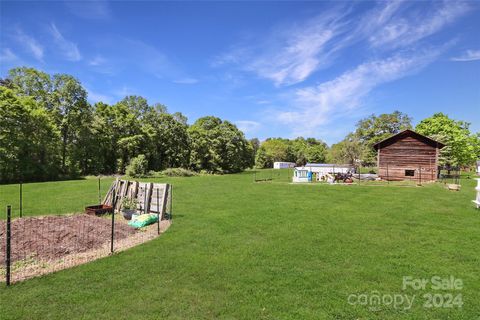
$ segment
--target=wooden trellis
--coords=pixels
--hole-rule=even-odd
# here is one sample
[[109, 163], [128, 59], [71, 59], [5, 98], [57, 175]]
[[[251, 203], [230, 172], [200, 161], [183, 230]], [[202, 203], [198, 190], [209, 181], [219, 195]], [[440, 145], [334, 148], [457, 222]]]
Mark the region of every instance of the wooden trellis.
[[115, 211], [121, 210], [122, 202], [125, 198], [137, 200], [137, 213], [155, 213], [160, 215], [160, 219], [164, 218], [165, 212], [166, 212], [170, 189], [171, 188], [169, 184], [161, 184], [157, 183], [122, 180], [117, 179], [111, 185], [104, 199], [102, 204], [108, 205], [112, 205], [113, 196], [114, 190], [116, 199]]

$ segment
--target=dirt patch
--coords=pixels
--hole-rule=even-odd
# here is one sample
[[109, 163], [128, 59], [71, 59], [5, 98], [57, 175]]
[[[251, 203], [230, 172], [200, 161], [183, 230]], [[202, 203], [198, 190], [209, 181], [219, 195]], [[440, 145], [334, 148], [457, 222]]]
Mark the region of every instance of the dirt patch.
[[[111, 243], [111, 219], [107, 217], [99, 217], [83, 214], [20, 218], [12, 221], [11, 226], [12, 233], [11, 248], [12, 275], [13, 281], [18, 281], [85, 263], [109, 255]], [[114, 247], [115, 253], [124, 250], [150, 240], [158, 236], [158, 228], [156, 224], [138, 230], [127, 225], [127, 221], [117, 214], [115, 218]], [[6, 221], [0, 221], [0, 261], [4, 261], [6, 252], [5, 248], [6, 242]], [[160, 232], [165, 231], [170, 224], [169, 220], [160, 222]], [[1, 265], [0, 274], [4, 273], [5, 269]], [[0, 281], [5, 281], [4, 277], [0, 275]]]
[[[12, 236], [11, 245], [12, 243], [11, 261], [14, 262], [29, 256], [35, 255], [36, 259], [43, 260], [49, 260], [59, 258], [68, 254], [82, 252], [101, 247], [105, 242], [109, 242], [111, 238], [111, 220], [104, 218], [81, 214], [82, 215], [60, 216], [47, 216], [38, 218], [32, 217], [13, 220], [11, 224]], [[135, 229], [119, 221], [115, 222], [115, 229], [114, 236], [115, 240], [120, 240], [136, 233]], [[6, 222], [2, 221], [0, 225], [0, 241], [3, 247], [0, 253], [0, 259], [4, 261], [5, 255], [5, 226]]]

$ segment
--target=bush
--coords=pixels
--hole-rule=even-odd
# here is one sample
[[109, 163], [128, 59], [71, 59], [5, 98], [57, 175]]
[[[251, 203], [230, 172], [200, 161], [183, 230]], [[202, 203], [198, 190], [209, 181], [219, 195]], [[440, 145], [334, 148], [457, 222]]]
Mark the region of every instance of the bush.
[[151, 178], [157, 178], [157, 177], [159, 178], [164, 177], [164, 176], [161, 171], [157, 171], [151, 170], [149, 171], [148, 171], [146, 175]]
[[199, 174], [195, 172], [187, 169], [181, 168], [169, 168], [161, 172], [163, 175], [173, 177], [185, 177], [196, 176]]
[[132, 177], [136, 178], [141, 177], [146, 175], [148, 166], [148, 162], [143, 154], [138, 155], [138, 156], [131, 159], [129, 164], [126, 169], [126, 175]]

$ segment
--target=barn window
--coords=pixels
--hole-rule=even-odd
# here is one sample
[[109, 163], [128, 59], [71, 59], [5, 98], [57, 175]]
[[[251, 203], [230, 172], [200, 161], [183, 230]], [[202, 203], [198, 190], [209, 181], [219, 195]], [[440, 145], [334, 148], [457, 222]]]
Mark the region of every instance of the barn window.
[[405, 176], [412, 176], [412, 178], [415, 174], [415, 170], [405, 170]]

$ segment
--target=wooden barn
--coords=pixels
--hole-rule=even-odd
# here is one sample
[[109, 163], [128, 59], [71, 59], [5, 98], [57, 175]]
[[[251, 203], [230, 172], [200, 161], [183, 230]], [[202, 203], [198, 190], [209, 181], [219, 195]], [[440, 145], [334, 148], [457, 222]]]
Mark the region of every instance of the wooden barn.
[[377, 164], [379, 177], [385, 180], [395, 181], [396, 180], [414, 180], [419, 182], [434, 181], [437, 179], [438, 162], [439, 150], [445, 146], [443, 143], [436, 141], [411, 130], [405, 130], [397, 134], [375, 144], [374, 147], [377, 152]]

